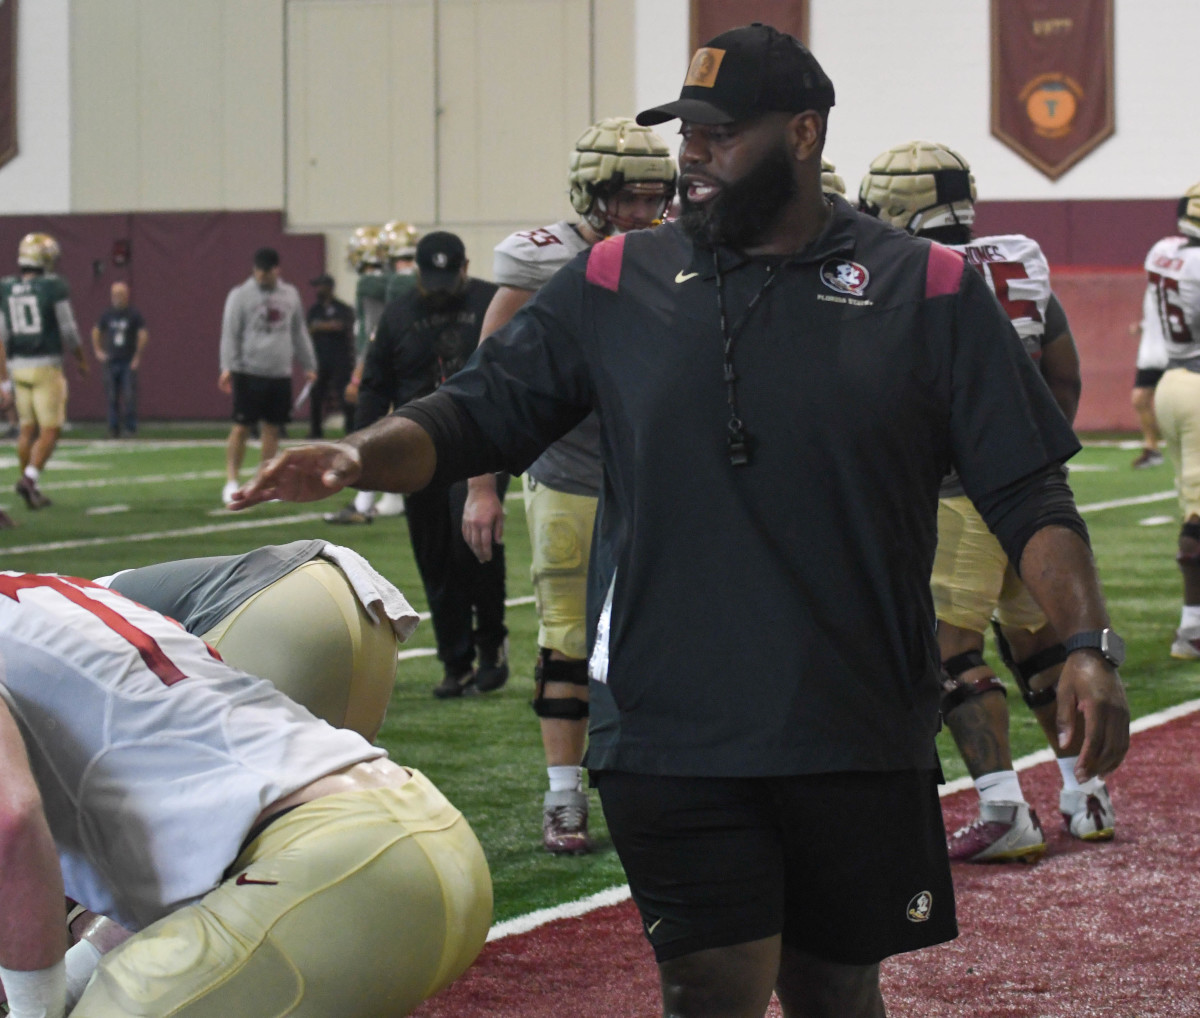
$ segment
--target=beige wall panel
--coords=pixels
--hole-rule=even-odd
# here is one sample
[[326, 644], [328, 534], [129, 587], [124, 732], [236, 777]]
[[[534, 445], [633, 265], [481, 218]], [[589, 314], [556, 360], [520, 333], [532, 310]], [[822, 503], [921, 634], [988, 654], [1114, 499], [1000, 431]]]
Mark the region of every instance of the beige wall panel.
[[589, 6], [586, 0], [444, 0], [439, 6], [440, 220], [445, 223], [538, 223], [570, 212], [564, 196], [567, 160], [574, 141], [591, 120], [589, 57]]
[[434, 216], [434, 128], [433, 3], [429, 0], [292, 0], [287, 9], [288, 35], [288, 215], [291, 226], [378, 223], [397, 217], [428, 223]]
[[139, 130], [137, 113], [139, 101], [138, 0], [74, 0], [70, 11], [71, 115], [73, 126], [71, 150], [71, 206], [76, 211], [115, 211], [136, 207], [138, 195]]
[[221, 89], [222, 107], [220, 119], [220, 208], [231, 209], [283, 208], [284, 182], [284, 19], [283, 0], [223, 0]]
[[604, 0], [595, 4], [593, 49], [595, 64], [593, 73], [594, 93], [594, 111], [597, 119], [610, 116], [634, 116], [637, 112], [635, 94], [636, 29], [634, 0]]

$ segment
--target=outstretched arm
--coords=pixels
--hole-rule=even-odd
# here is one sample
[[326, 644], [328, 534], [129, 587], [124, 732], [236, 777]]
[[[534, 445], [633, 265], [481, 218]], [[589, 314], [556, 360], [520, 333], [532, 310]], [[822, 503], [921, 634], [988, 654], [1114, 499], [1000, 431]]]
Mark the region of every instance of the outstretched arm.
[[235, 494], [229, 507], [236, 510], [273, 499], [297, 502], [314, 501], [335, 493], [350, 485], [370, 490], [409, 493], [422, 489], [433, 476], [437, 460], [433, 439], [426, 431], [410, 419], [390, 416], [353, 433], [340, 442], [309, 445], [288, 450], [273, 459], [246, 485]]

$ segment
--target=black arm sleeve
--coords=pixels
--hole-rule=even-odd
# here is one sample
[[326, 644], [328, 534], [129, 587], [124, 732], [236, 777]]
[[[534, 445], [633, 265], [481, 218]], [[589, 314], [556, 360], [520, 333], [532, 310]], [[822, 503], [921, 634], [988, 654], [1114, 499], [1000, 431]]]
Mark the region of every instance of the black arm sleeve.
[[1027, 543], [1038, 530], [1051, 525], [1061, 526], [1078, 533], [1085, 542], [1090, 543], [1087, 527], [1077, 509], [1063, 469], [1058, 466], [1048, 466], [981, 498], [976, 503], [976, 507], [1004, 549], [1011, 563], [1019, 571], [1022, 554]]

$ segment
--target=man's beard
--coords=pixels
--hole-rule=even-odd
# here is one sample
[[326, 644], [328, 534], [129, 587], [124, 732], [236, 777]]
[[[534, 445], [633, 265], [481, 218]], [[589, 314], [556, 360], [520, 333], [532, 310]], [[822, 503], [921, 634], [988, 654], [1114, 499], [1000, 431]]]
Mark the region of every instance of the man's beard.
[[432, 312], [442, 312], [460, 308], [465, 302], [465, 289], [457, 289], [452, 291], [442, 290], [428, 290], [420, 289], [418, 296], [419, 304], [426, 310]]
[[682, 212], [678, 220], [685, 232], [695, 241], [707, 247], [726, 246], [741, 250], [752, 246], [776, 223], [783, 208], [794, 199], [798, 190], [787, 151], [781, 144], [765, 156], [756, 167], [735, 183], [722, 183], [720, 193], [714, 198], [698, 204], [688, 200], [685, 183], [681, 179], [679, 193]]

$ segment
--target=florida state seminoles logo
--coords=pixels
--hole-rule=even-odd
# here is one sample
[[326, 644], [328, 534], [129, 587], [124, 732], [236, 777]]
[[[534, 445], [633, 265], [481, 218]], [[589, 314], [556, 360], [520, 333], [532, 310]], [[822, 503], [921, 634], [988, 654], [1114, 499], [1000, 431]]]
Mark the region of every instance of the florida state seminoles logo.
[[908, 904], [906, 911], [907, 917], [911, 922], [918, 923], [928, 921], [932, 910], [932, 894], [927, 891], [922, 891], [913, 897]]
[[868, 270], [861, 264], [843, 259], [827, 259], [820, 267], [821, 280], [827, 287], [839, 293], [857, 296], [862, 296], [870, 278]]

